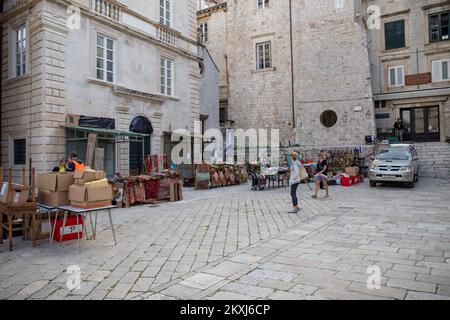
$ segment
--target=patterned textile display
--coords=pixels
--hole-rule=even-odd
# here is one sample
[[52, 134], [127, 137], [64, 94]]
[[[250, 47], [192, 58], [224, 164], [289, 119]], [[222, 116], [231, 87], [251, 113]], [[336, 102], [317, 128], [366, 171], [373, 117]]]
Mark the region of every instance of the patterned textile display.
[[145, 174], [149, 175], [152, 171], [151, 157], [152, 156], [149, 155], [145, 156], [144, 162]]
[[124, 186], [124, 193], [126, 201], [126, 207], [127, 207], [134, 204], [135, 202], [135, 197], [134, 182], [127, 182]]
[[141, 182], [136, 183], [135, 186], [135, 202], [142, 202], [146, 201], [146, 196], [144, 183], [140, 181]]
[[158, 198], [160, 179], [152, 179], [145, 181], [145, 186], [146, 198], [149, 199], [158, 199]]
[[147, 201], [162, 200], [167, 200], [170, 196], [170, 182], [180, 183], [180, 177], [177, 172], [170, 170], [165, 170], [164, 172], [151, 175], [153, 176], [148, 175], [134, 176], [124, 178], [124, 190], [125, 206], [128, 207], [134, 204], [141, 204]]
[[150, 156], [151, 158], [151, 166], [152, 168], [151, 173], [157, 173], [159, 172], [158, 161], [158, 155], [152, 155]]

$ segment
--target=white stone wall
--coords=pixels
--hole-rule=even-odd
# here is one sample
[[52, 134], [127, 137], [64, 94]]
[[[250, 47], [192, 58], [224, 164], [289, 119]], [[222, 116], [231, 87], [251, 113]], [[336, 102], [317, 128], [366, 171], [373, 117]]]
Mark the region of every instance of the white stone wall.
[[[69, 30], [66, 25], [66, 6], [51, 0], [35, 1], [29, 12], [24, 9], [22, 16], [10, 18], [4, 12], [0, 17], [3, 22], [2, 64], [2, 164], [5, 169], [11, 165], [10, 137], [27, 138], [27, 158], [33, 158], [33, 165], [38, 171], [49, 170], [57, 165], [59, 158], [66, 154], [64, 125], [67, 114], [112, 118], [116, 120], [116, 129], [129, 130], [130, 121], [137, 116], [146, 116], [152, 123], [154, 130], [151, 140], [151, 151], [157, 153], [163, 151], [163, 133], [180, 128], [193, 130], [193, 121], [199, 119], [199, 59], [196, 41], [196, 0], [172, 1], [173, 21], [172, 27], [178, 38], [176, 47], [158, 41], [156, 31], [159, 20], [159, 1], [120, 1], [128, 7], [123, 7], [122, 14], [133, 16], [133, 9], [137, 14], [129, 27], [98, 15], [94, 16], [90, 10], [90, 1], [84, 0], [73, 1], [82, 7], [81, 30]], [[10, 74], [10, 30], [19, 18], [28, 23], [30, 74], [14, 79]], [[116, 78], [113, 84], [95, 80], [95, 43], [97, 30], [115, 38], [117, 45]], [[159, 90], [160, 55], [172, 58], [174, 62], [174, 94], [172, 98], [161, 97]], [[116, 149], [116, 169], [123, 174], [128, 174], [128, 144], [119, 144]], [[21, 168], [15, 166], [15, 174], [19, 176]]]
[[[352, 147], [364, 144], [366, 135], [374, 134], [375, 129], [366, 34], [364, 28], [355, 21], [353, 1], [345, 1], [345, 8], [337, 11], [332, 0], [305, 0], [292, 2], [293, 30], [294, 107], [292, 101], [291, 58], [289, 16], [289, 0], [271, 1], [269, 7], [262, 10], [257, 10], [256, 1], [246, 0], [244, 1], [227, 1], [227, 9], [211, 13], [210, 17], [200, 16], [199, 22], [209, 21], [209, 39], [206, 45], [218, 62], [221, 73], [221, 86], [225, 85], [229, 90], [229, 119], [236, 121], [235, 128], [279, 128], [282, 145], [297, 144], [307, 147]], [[273, 68], [266, 70], [256, 70], [256, 43], [271, 41]], [[338, 122], [333, 128], [327, 129], [320, 122], [320, 115], [325, 109], [337, 112]]]
[[203, 64], [204, 68], [203, 73], [201, 77], [200, 93], [200, 113], [203, 115], [208, 115], [208, 120], [207, 118], [205, 129], [219, 129], [219, 72], [207, 49], [204, 46], [200, 47], [200, 52], [203, 59]]
[[[294, 9], [295, 15], [295, 47], [294, 62], [296, 77], [297, 131], [297, 143], [306, 147], [353, 147], [365, 144], [365, 136], [374, 134], [375, 130], [366, 35], [364, 27], [355, 20], [353, 1], [346, 1], [343, 9], [336, 9], [334, 1], [324, 0], [304, 0]], [[337, 115], [337, 122], [335, 126], [327, 128], [321, 124], [320, 115], [327, 110], [333, 110]]]

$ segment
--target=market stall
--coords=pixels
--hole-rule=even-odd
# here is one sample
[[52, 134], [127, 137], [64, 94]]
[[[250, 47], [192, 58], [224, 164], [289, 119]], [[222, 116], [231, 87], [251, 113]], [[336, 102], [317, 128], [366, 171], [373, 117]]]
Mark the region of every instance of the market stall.
[[246, 167], [243, 165], [219, 164], [198, 164], [195, 168], [195, 189], [202, 189], [215, 188], [229, 186], [243, 184], [247, 183], [248, 179], [248, 175]]

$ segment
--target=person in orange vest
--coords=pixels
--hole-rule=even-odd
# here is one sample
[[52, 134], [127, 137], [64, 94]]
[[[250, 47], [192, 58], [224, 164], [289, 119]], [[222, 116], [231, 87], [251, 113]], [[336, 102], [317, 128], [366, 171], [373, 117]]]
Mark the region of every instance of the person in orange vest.
[[67, 166], [67, 170], [65, 170], [69, 172], [80, 171], [84, 171], [85, 169], [85, 164], [77, 160], [78, 155], [76, 151], [73, 151], [70, 155], [70, 159]]

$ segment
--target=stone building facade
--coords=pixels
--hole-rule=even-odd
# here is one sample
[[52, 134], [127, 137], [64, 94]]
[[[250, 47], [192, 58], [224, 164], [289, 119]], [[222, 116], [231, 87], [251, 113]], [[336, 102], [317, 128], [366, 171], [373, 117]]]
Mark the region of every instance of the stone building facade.
[[[4, 168], [11, 167], [17, 173], [32, 157], [34, 166], [38, 171], [49, 170], [78, 143], [68, 143], [70, 133], [66, 127], [68, 115], [111, 119], [115, 130], [130, 131], [133, 120], [145, 121], [152, 128], [150, 138], [145, 140], [145, 152], [160, 153], [164, 151], [164, 143], [170, 133], [180, 128], [193, 132], [193, 123], [200, 120], [200, 58], [197, 37], [197, 0], [178, 1], [140, 0], [73, 0], [69, 1], [47, 0], [6, 0], [0, 18], [2, 29], [2, 164]], [[108, 173], [129, 173], [133, 146], [129, 142], [109, 145]]]
[[[396, 119], [402, 117], [408, 130], [405, 140], [444, 142], [450, 135], [450, 106], [448, 100], [450, 92], [449, 86], [450, 82], [449, 70], [450, 66], [450, 40], [448, 32], [448, 21], [445, 27], [446, 35], [442, 33], [442, 29], [439, 25], [439, 19], [443, 13], [447, 18], [450, 10], [450, 3], [446, 1], [402, 1], [390, 2], [389, 1], [366, 1], [365, 5], [378, 5], [381, 10], [381, 29], [368, 31], [372, 81], [377, 117], [377, 127], [381, 135], [392, 127]], [[419, 123], [419, 119], [424, 118], [424, 112], [428, 114], [428, 128], [424, 127], [425, 123]], [[431, 26], [436, 18], [438, 19], [436, 33], [432, 30]], [[391, 30], [395, 31], [396, 36], [388, 35]], [[427, 106], [433, 108], [426, 111]]]
[[398, 118], [402, 119], [405, 129], [402, 140], [415, 142], [422, 162], [422, 171], [429, 176], [450, 176], [450, 145], [445, 142], [450, 140], [450, 42], [449, 25], [450, 5], [449, 1], [438, 0], [414, 1], [402, 0], [394, 2], [380, 0], [376, 1], [364, 1], [364, 11], [374, 4], [380, 8], [380, 29], [368, 30], [370, 61], [378, 136], [386, 138], [392, 137], [393, 125]]
[[235, 128], [279, 128], [282, 145], [299, 145], [306, 148], [353, 147], [365, 144], [365, 135], [374, 135], [375, 129], [369, 63], [365, 28], [355, 16], [355, 7], [353, 1], [344, 1], [342, 7], [335, 0], [272, 1], [243, 0], [239, 1], [229, 1], [198, 11], [199, 25], [208, 24], [208, 38], [206, 45], [218, 62], [221, 73], [221, 86], [226, 94], [220, 97], [227, 103], [226, 119], [233, 120]]

